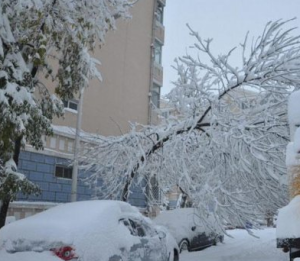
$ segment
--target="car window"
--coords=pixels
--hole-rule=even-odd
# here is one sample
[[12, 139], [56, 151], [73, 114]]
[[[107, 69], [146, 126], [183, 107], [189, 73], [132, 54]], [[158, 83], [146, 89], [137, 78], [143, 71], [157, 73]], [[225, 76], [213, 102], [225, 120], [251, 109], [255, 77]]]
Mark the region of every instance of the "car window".
[[120, 222], [122, 222], [125, 226], [126, 227], [127, 227], [130, 232], [131, 235], [135, 235], [134, 232], [134, 230], [129, 221], [130, 220], [125, 219], [121, 219]]
[[135, 232], [136, 235], [142, 237], [144, 237], [146, 234], [141, 224], [142, 223], [137, 222], [139, 221], [134, 221], [130, 219], [129, 220], [129, 221], [132, 227], [134, 228]]
[[146, 236], [145, 230], [144, 229], [141, 224], [137, 221], [134, 221], [130, 219], [124, 219], [120, 220], [129, 230], [131, 234], [131, 235], [136, 236], [142, 237]]

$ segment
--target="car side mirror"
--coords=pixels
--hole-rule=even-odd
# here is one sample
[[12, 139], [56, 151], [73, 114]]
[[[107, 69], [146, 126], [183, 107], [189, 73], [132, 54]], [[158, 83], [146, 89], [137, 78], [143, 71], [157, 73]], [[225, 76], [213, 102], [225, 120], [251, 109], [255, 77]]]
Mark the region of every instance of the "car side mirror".
[[162, 231], [158, 231], [158, 235], [159, 239], [164, 239], [166, 237], [166, 233], [165, 233]]
[[190, 229], [193, 231], [195, 231], [196, 230], [196, 226], [194, 226]]

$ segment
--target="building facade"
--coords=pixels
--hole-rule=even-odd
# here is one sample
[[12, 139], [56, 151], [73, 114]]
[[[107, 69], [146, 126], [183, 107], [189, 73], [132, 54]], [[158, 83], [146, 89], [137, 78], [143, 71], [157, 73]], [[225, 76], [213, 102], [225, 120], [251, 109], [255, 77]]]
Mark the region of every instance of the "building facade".
[[[143, 124], [155, 124], [157, 117], [153, 109], [159, 107], [160, 95], [163, 79], [163, 69], [161, 65], [162, 49], [164, 42], [163, 12], [165, 5], [165, 0], [149, 0], [145, 1], [138, 1], [132, 9], [132, 18], [127, 20], [118, 19], [117, 24], [117, 30], [107, 33], [105, 45], [95, 50], [93, 55], [101, 61], [100, 71], [104, 81], [92, 80], [82, 95], [82, 102], [81, 113], [82, 117], [80, 129], [84, 132], [108, 136], [120, 135], [129, 131], [129, 122], [137, 122]], [[30, 196], [29, 198], [19, 195], [18, 199], [11, 207], [9, 214], [21, 218], [44, 209], [54, 204], [71, 201], [72, 162], [74, 158], [75, 136], [75, 131], [79, 113], [78, 109], [79, 100], [64, 101], [65, 107], [65, 118], [54, 119], [54, 136], [44, 138], [45, 150], [37, 151], [28, 146], [20, 153], [19, 171], [24, 174], [32, 181], [39, 185], [42, 191], [40, 197]], [[141, 208], [147, 208], [146, 196], [142, 193], [142, 188], [134, 188], [129, 202]], [[91, 189], [79, 179], [77, 191], [77, 200], [91, 199], [92, 193]], [[80, 175], [88, 175], [88, 173], [80, 173]], [[46, 84], [54, 84], [46, 81]]]

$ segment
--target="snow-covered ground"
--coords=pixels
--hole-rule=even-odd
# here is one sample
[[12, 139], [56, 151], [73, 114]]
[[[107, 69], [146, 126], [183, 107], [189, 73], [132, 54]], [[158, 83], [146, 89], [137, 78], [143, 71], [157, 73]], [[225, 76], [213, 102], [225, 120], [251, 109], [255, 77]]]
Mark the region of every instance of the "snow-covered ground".
[[224, 244], [220, 243], [216, 246], [213, 246], [201, 251], [193, 252], [188, 252], [181, 254], [180, 261], [249, 261], [289, 261], [289, 255], [276, 248], [276, 228], [267, 228], [262, 230], [254, 231], [255, 235], [259, 237], [259, 239], [249, 235], [246, 231], [241, 229], [233, 230], [227, 232], [235, 238], [225, 237]]

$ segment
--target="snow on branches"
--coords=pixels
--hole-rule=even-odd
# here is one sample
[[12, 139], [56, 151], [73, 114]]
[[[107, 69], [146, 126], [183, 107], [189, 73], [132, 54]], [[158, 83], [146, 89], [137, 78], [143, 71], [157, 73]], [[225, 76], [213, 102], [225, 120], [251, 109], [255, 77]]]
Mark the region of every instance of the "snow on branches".
[[[264, 215], [272, 213], [287, 202], [286, 171], [284, 158], [286, 145], [289, 139], [287, 117], [286, 113], [288, 95], [299, 86], [300, 74], [300, 51], [299, 36], [292, 36], [293, 29], [284, 29], [289, 21], [276, 21], [267, 24], [261, 36], [252, 42], [249, 48], [248, 34], [241, 45], [242, 65], [239, 69], [229, 63], [234, 48], [225, 55], [214, 55], [210, 50], [211, 39], [204, 40], [190, 28], [190, 32], [196, 42], [194, 47], [199, 53], [197, 57], [187, 55], [176, 60], [175, 67], [179, 77], [175, 83], [175, 88], [169, 93], [168, 98], [173, 107], [177, 109], [176, 120], [163, 121], [159, 126], [135, 126], [130, 133], [119, 137], [95, 139], [99, 144], [89, 151], [86, 169], [95, 168], [97, 173], [88, 178], [97, 187], [96, 179], [99, 179], [108, 187], [106, 197], [127, 199], [132, 187], [137, 183], [145, 182], [153, 176], [157, 179], [162, 190], [172, 189], [176, 185], [193, 200], [194, 206], [198, 207], [203, 215], [212, 211], [220, 223], [227, 221], [242, 226]], [[202, 62], [202, 56], [208, 56], [210, 63]]]

